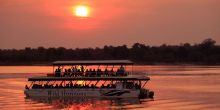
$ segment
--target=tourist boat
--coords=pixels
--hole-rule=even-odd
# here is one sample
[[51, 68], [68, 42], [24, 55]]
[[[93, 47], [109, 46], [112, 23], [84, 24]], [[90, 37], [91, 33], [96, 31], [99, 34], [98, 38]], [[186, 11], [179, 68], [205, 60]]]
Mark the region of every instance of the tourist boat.
[[47, 74], [47, 76], [37, 77], [32, 77], [27, 80], [31, 83], [25, 86], [24, 94], [28, 97], [78, 97], [113, 98], [153, 98], [155, 92], [146, 89], [145, 84], [151, 79], [145, 75], [133, 75], [133, 65], [134, 63], [128, 60], [102, 60], [100, 61], [57, 61], [53, 62], [53, 74]]

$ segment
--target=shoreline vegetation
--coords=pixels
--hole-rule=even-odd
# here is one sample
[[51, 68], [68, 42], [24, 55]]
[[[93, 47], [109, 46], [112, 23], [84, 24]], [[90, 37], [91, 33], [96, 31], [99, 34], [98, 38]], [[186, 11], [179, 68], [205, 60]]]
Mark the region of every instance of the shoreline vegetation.
[[34, 66], [50, 66], [53, 61], [62, 60], [117, 60], [128, 59], [134, 62], [139, 65], [143, 65], [147, 64], [154, 65], [220, 65], [220, 45], [216, 45], [216, 41], [210, 38], [200, 42], [202, 43], [192, 45], [188, 43], [177, 45], [169, 45], [165, 44], [158, 46], [151, 46], [144, 44], [137, 43], [133, 44], [131, 48], [129, 48], [125, 45], [119, 46], [105, 46], [102, 48], [85, 48], [67, 49], [63, 47], [53, 48], [46, 48], [42, 47], [34, 48], [27, 47], [24, 49], [0, 49], [0, 66], [27, 66], [25, 65]]
[[[216, 64], [212, 64], [198, 63], [136, 63], [135, 61], [135, 65], [138, 66], [148, 65], [157, 66], [220, 66], [220, 63]], [[7, 63], [7, 64], [0, 63], [0, 66], [52, 66], [52, 62], [45, 62], [37, 63], [34, 62], [30, 63], [13, 63], [15, 64], [11, 63]]]

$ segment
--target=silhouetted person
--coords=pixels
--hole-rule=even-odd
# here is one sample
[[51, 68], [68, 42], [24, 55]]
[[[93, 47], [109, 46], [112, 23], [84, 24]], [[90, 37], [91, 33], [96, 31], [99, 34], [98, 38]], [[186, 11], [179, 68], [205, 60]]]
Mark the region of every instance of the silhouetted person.
[[81, 72], [84, 72], [84, 66], [82, 64], [81, 68]]
[[107, 68], [106, 68], [104, 72], [105, 77], [106, 76], [110, 76], [109, 75]]
[[58, 84], [57, 85], [56, 83], [55, 88], [58, 88]]
[[29, 89], [30, 88], [26, 85], [25, 84], [25, 89]]
[[87, 68], [85, 72], [85, 77], [88, 77], [89, 76], [89, 72]]

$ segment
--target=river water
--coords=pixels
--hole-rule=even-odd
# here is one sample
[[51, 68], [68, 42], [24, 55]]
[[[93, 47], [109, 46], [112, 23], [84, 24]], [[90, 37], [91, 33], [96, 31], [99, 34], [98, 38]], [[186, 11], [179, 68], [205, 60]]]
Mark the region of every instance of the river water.
[[134, 71], [141, 73], [148, 73], [151, 79], [147, 84], [147, 88], [149, 88], [155, 92], [155, 96], [153, 100], [146, 99], [142, 100], [136, 99], [119, 99], [115, 100], [99, 99], [75, 98], [65, 99], [50, 99], [46, 98], [42, 99], [27, 99], [23, 93], [24, 85], [27, 84], [27, 79], [28, 77], [45, 75], [45, 73], [51, 73], [53, 68], [50, 66], [0, 66], [0, 110], [15, 110], [13, 109], [21, 110], [34, 110], [38, 109], [40, 110], [44, 109], [48, 110], [57, 110], [61, 109], [66, 110], [128, 110], [126, 109], [133, 110], [174, 110], [220, 110], [220, 66], [151, 66], [147, 66], [135, 66]]

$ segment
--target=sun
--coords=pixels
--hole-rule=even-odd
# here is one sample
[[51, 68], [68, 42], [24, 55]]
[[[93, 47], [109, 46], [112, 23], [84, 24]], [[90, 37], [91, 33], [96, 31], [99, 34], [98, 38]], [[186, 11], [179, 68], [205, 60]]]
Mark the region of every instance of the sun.
[[81, 6], [76, 6], [74, 10], [75, 16], [82, 17], [88, 17], [89, 15], [89, 8], [87, 6], [79, 5]]

